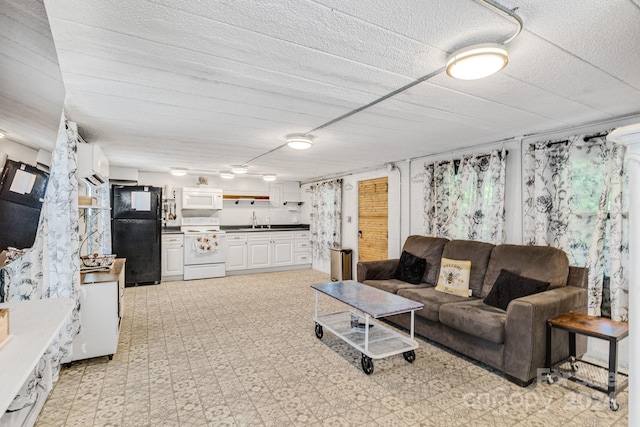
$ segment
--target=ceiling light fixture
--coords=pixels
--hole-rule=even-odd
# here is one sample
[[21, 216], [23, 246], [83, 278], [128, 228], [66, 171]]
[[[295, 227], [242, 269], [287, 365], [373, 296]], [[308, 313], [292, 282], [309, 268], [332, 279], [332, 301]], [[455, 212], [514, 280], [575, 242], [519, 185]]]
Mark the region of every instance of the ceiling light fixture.
[[232, 165], [230, 171], [235, 174], [243, 174], [247, 173], [248, 169], [248, 167], [244, 165]]
[[183, 168], [171, 168], [170, 173], [175, 176], [184, 176], [187, 174], [187, 170]]
[[235, 178], [235, 174], [231, 172], [221, 172], [220, 175], [221, 178], [226, 179], [233, 179]]
[[313, 144], [313, 137], [305, 134], [291, 134], [286, 136], [286, 141], [288, 146], [294, 149], [300, 150], [304, 150], [310, 148]]
[[6, 135], [5, 131], [1, 130], [0, 131], [0, 139], [4, 138]]
[[262, 176], [263, 180], [268, 182], [275, 181], [276, 179], [276, 175], [274, 174], [267, 174]]
[[446, 72], [451, 77], [463, 80], [474, 80], [484, 78], [496, 73], [506, 67], [508, 63], [508, 52], [506, 46], [498, 44], [489, 43], [470, 46], [455, 52], [450, 56], [447, 62]]

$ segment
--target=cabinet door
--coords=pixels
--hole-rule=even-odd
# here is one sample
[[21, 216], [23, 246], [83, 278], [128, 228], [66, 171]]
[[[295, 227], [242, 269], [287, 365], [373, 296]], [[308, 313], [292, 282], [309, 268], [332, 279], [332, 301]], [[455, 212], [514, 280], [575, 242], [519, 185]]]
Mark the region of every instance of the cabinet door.
[[270, 210], [274, 211], [283, 210], [284, 194], [284, 189], [283, 184], [279, 183], [274, 184], [270, 184], [269, 189], [270, 190], [269, 194]]
[[293, 240], [273, 240], [273, 266], [279, 266], [294, 265], [294, 247]]
[[181, 235], [164, 235], [162, 241], [162, 251], [161, 262], [162, 266], [161, 271], [161, 276], [171, 276], [182, 275], [184, 270], [184, 250], [183, 245], [184, 237]]
[[240, 270], [247, 269], [248, 265], [247, 258], [247, 244], [246, 239], [243, 241], [236, 241], [227, 239], [226, 262], [226, 270]]
[[250, 236], [248, 244], [248, 268], [263, 268], [272, 266], [271, 255], [271, 235], [263, 235], [260, 232], [261, 236]]

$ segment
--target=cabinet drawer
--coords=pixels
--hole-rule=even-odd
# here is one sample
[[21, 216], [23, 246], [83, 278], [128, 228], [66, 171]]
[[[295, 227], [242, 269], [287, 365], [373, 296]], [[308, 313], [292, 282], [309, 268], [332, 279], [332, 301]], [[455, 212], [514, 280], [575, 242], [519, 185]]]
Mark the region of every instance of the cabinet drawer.
[[309, 253], [297, 253], [295, 256], [295, 263], [298, 264], [306, 264], [311, 263], [311, 254]]
[[272, 235], [273, 240], [293, 240], [294, 237], [293, 232], [273, 232]]
[[163, 235], [162, 238], [162, 243], [165, 244], [178, 243], [182, 244], [183, 242], [183, 235]]
[[271, 233], [263, 232], [252, 232], [252, 233], [248, 235], [248, 240], [251, 241], [270, 241], [272, 236], [271, 237]]
[[227, 233], [226, 235], [226, 239], [228, 242], [231, 241], [236, 241], [234, 242], [243, 241], [247, 241], [247, 235], [245, 234], [239, 234], [231, 233]]
[[309, 241], [296, 241], [296, 245], [295, 248], [296, 252], [308, 251], [311, 247], [311, 245]]
[[299, 231], [295, 232], [295, 238], [298, 239], [310, 239], [310, 231]]

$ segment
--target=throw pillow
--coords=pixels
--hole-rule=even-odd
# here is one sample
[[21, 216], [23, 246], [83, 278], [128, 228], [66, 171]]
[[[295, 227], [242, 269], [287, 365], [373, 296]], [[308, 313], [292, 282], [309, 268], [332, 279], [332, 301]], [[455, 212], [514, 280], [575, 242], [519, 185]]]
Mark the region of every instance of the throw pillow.
[[470, 297], [469, 289], [471, 265], [471, 261], [467, 260], [455, 260], [442, 257], [440, 271], [437, 284], [435, 289], [439, 291], [464, 297]]
[[484, 300], [484, 303], [501, 309], [506, 310], [509, 303], [514, 299], [546, 291], [550, 287], [550, 282], [545, 282], [530, 278], [523, 277], [502, 269], [491, 290]]
[[427, 263], [426, 259], [418, 257], [408, 252], [403, 251], [400, 258], [394, 277], [394, 278], [413, 284], [419, 284], [421, 281], [427, 267]]

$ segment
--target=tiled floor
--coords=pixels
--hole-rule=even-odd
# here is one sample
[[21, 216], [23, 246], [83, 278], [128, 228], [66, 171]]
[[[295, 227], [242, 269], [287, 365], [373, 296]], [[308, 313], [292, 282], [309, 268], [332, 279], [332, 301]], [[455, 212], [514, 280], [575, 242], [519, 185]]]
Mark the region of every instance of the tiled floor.
[[[313, 321], [314, 293], [308, 285], [327, 281], [329, 276], [312, 270], [305, 270], [196, 281], [163, 283], [159, 285], [125, 289], [125, 312], [118, 351], [111, 362], [105, 357], [76, 363], [64, 369], [37, 422], [37, 426], [251, 426], [291, 426], [315, 425], [338, 426], [396, 426], [413, 425], [436, 426], [626, 426], [628, 393], [619, 395], [620, 411], [611, 412], [605, 395], [565, 381], [552, 385], [542, 383], [520, 388], [489, 369], [422, 340], [414, 364], [408, 364], [400, 355], [375, 362], [375, 372], [367, 377], [360, 368], [360, 355], [326, 331], [322, 340], [315, 338]], [[340, 305], [322, 296], [321, 307], [328, 310]]]

